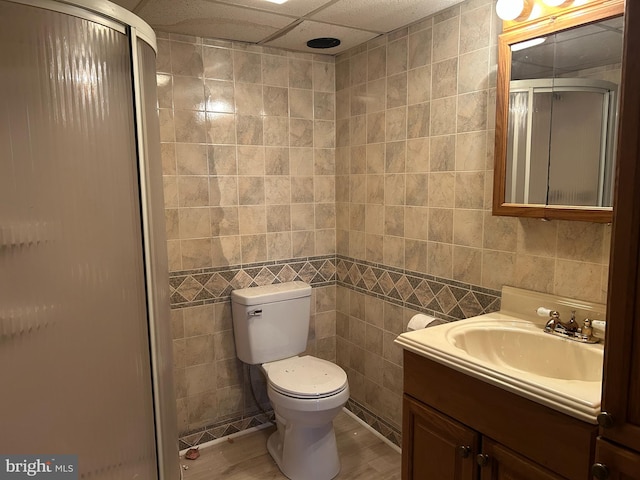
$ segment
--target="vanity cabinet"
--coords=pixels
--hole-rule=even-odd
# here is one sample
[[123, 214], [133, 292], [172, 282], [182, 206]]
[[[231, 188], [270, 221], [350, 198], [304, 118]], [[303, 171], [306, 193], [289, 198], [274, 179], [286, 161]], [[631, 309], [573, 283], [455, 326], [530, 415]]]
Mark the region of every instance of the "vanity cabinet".
[[640, 454], [630, 450], [616, 446], [600, 437], [597, 441], [596, 454], [596, 462], [592, 468], [592, 477], [598, 480], [604, 479], [611, 480], [636, 480], [640, 478]]
[[588, 480], [595, 449], [597, 426], [573, 418], [517, 395], [447, 367], [415, 353], [404, 350], [403, 465], [402, 480]]
[[402, 446], [408, 460], [403, 464], [403, 479], [482, 480], [563, 480], [563, 477], [556, 475], [488, 438], [483, 438], [480, 433], [416, 401], [406, 394], [403, 403], [405, 417], [405, 429], [406, 443]]
[[403, 432], [404, 443], [403, 450], [407, 457], [408, 461], [403, 463], [403, 479], [433, 479], [474, 480], [477, 475], [476, 455], [479, 450], [480, 436], [477, 432], [426, 406], [405, 395], [403, 402], [404, 427]]
[[640, 49], [640, 1], [627, 1], [625, 15], [625, 49], [621, 100], [622, 104], [618, 145], [618, 167], [612, 238], [612, 252], [610, 265], [607, 310], [607, 325], [602, 409], [605, 413], [599, 419], [601, 426], [595, 462], [608, 468], [608, 476], [594, 465], [594, 478], [625, 479], [640, 479], [640, 231], [640, 152], [638, 133], [640, 126], [640, 64], [637, 60], [637, 53]]

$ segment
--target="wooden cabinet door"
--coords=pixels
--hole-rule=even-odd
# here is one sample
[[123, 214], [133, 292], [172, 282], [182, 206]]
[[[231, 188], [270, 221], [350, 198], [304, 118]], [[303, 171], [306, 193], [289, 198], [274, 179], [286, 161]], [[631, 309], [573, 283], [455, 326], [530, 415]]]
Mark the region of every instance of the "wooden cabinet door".
[[479, 440], [479, 434], [473, 430], [420, 403], [405, 395], [403, 403], [403, 441], [402, 476], [403, 480], [475, 480], [477, 469], [475, 457], [478, 452]]
[[624, 50], [620, 125], [619, 129], [616, 192], [612, 238], [612, 251], [609, 276], [603, 400], [601, 409], [611, 415], [599, 433], [606, 438], [640, 452], [640, 280], [639, 276], [640, 256], [640, 183], [640, 142], [637, 137], [640, 126], [640, 64], [637, 60], [640, 49], [640, 2], [631, 0], [626, 2], [625, 19], [625, 45]]
[[605, 478], [608, 480], [636, 480], [640, 478], [640, 454], [614, 445], [599, 437], [596, 443], [596, 450], [595, 463], [600, 464], [598, 471], [594, 471], [595, 474], [602, 473], [601, 477], [594, 475], [594, 479], [601, 478]]
[[480, 480], [565, 480], [565, 478], [555, 474], [533, 462], [519, 455], [505, 447], [485, 437], [482, 442], [482, 455], [486, 463], [480, 469], [481, 475]]

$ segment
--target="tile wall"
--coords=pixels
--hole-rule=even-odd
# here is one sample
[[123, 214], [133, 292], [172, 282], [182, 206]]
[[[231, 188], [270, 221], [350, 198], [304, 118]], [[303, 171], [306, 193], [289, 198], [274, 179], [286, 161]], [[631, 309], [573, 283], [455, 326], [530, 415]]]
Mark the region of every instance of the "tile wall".
[[[297, 54], [250, 45], [174, 35], [159, 34], [157, 73], [170, 273], [176, 390], [180, 433], [186, 443], [204, 439], [260, 421], [261, 417], [250, 392], [248, 370], [236, 359], [228, 294], [232, 288], [299, 279], [313, 284], [313, 308], [307, 353], [335, 361], [335, 77], [333, 56]], [[259, 400], [268, 407], [261, 375], [254, 371]]]
[[335, 77], [333, 56], [294, 54], [269, 48], [172, 35], [169, 39], [160, 37], [157, 74], [165, 187], [166, 216], [170, 271], [177, 271], [335, 253], [335, 158]]
[[610, 227], [597, 224], [496, 217], [491, 216], [495, 111], [496, 46], [499, 23], [489, 0], [469, 0], [453, 8], [340, 55], [336, 60], [337, 109], [336, 176], [337, 254], [425, 273], [492, 289], [508, 285], [598, 301], [605, 301]]
[[[364, 275], [367, 265], [395, 272], [395, 288], [390, 287], [382, 294], [363, 279], [358, 289], [350, 275], [338, 275], [337, 362], [348, 371], [354, 399], [399, 428], [401, 420], [401, 350], [392, 343], [393, 337], [403, 330], [412, 314], [418, 310], [449, 318], [472, 316], [467, 305], [446, 302], [452, 287], [464, 298], [473, 298], [474, 309], [478, 310], [476, 292], [496, 298], [503, 284], [601, 302], [606, 298], [610, 227], [598, 224], [495, 217], [491, 215], [495, 116], [496, 48], [500, 25], [491, 0], [471, 0], [355, 48], [336, 57], [336, 255], [360, 266], [355, 275]], [[408, 301], [416, 286], [399, 288], [402, 276], [443, 284], [424, 293], [430, 307], [415, 297]]]
[[[256, 397], [262, 408], [267, 411], [271, 410], [266, 393], [265, 382], [257, 366], [245, 366], [236, 357], [233, 334], [230, 301], [171, 309], [171, 317], [174, 340], [174, 379], [176, 387], [179, 432], [182, 440], [191, 445], [199, 443], [263, 423], [266, 419], [257, 406], [251, 391], [250, 382], [253, 382]], [[335, 362], [335, 285], [324, 286], [315, 286], [312, 291], [310, 330], [308, 347], [305, 353]]]
[[[401, 425], [402, 354], [392, 341], [417, 311], [453, 320], [497, 309], [503, 284], [603, 302], [606, 295], [610, 227], [596, 224], [492, 217], [491, 206], [495, 104], [496, 43], [499, 26], [491, 0], [468, 0], [455, 7], [374, 40], [335, 58], [191, 37], [159, 35], [158, 79], [173, 320], [179, 426], [187, 445], [262, 421], [248, 389], [248, 371], [235, 358], [228, 296], [231, 288], [302, 278], [315, 286], [309, 352], [337, 362], [348, 372], [352, 396], [350, 408], [399, 442]], [[266, 400], [259, 375], [259, 401]]]

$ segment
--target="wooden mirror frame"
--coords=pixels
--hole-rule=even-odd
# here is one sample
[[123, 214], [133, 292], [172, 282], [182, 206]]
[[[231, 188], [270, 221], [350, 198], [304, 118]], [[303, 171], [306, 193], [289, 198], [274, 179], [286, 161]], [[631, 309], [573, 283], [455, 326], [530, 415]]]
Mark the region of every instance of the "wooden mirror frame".
[[521, 22], [503, 22], [503, 32], [498, 39], [498, 62], [496, 104], [495, 155], [493, 197], [493, 215], [584, 221], [604, 223], [611, 223], [614, 209], [606, 207], [579, 207], [519, 204], [505, 202], [509, 99], [511, 71], [511, 45], [530, 39], [551, 34], [572, 28], [623, 15], [624, 11], [624, 0], [595, 0], [587, 4], [571, 8], [547, 8], [539, 18]]

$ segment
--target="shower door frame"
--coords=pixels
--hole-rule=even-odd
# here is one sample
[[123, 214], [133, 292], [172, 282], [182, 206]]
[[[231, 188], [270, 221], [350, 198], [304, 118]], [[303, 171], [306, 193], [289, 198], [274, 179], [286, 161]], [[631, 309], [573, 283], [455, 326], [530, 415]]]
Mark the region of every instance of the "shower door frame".
[[[131, 62], [133, 109], [135, 128], [135, 143], [139, 184], [141, 222], [146, 298], [147, 322], [149, 334], [151, 377], [153, 401], [156, 460], [159, 480], [177, 480], [182, 474], [179, 459], [177, 427], [175, 415], [175, 398], [161, 398], [161, 392], [166, 391], [167, 382], [172, 386], [174, 380], [163, 378], [159, 362], [161, 352], [158, 340], [160, 326], [158, 319], [157, 306], [166, 303], [167, 313], [170, 305], [162, 299], [162, 292], [167, 291], [168, 285], [158, 285], [155, 280], [156, 260], [152, 254], [154, 242], [150, 206], [151, 197], [150, 186], [150, 164], [146, 154], [144, 142], [147, 124], [142, 95], [142, 83], [138, 51], [138, 38], [149, 45], [157, 55], [157, 45], [155, 32], [147, 23], [126, 9], [110, 2], [101, 0], [4, 0], [9, 2], [43, 9], [76, 17], [99, 24], [117, 31], [128, 37]], [[174, 406], [167, 409], [164, 405]]]

